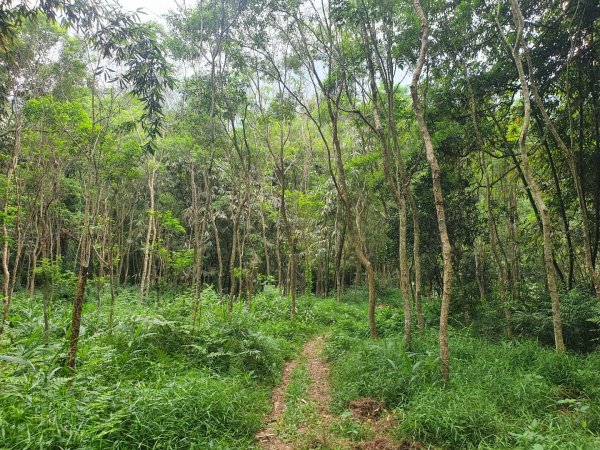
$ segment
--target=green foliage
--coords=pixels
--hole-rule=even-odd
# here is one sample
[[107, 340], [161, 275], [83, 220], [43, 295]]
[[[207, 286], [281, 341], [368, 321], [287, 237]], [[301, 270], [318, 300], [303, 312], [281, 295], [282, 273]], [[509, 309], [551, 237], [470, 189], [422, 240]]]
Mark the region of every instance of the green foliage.
[[[597, 347], [598, 332], [600, 328], [594, 321], [598, 301], [596, 296], [591, 293], [580, 288], [576, 288], [561, 295], [561, 315], [565, 342], [568, 348], [579, 351], [587, 352]], [[514, 306], [514, 312], [512, 316], [515, 330], [523, 335], [540, 339], [544, 343], [550, 345], [554, 343], [551, 305], [547, 292], [542, 286], [532, 285], [520, 303]]]
[[70, 303], [58, 303], [53, 316], [49, 346], [44, 345], [40, 302], [37, 296], [31, 301], [21, 295], [16, 299], [14, 317], [5, 340], [0, 342], [0, 373], [3, 379], [3, 389], [0, 395], [0, 432], [3, 437], [3, 449], [44, 448], [249, 448], [269, 406], [271, 386], [278, 380], [283, 359], [291, 357], [314, 328], [307, 324], [314, 303], [299, 300], [299, 314], [293, 322], [289, 318], [289, 304], [274, 288], [256, 296], [251, 309], [238, 303], [231, 314], [210, 286], [202, 292], [200, 316], [195, 327], [189, 323], [190, 298], [186, 295], [165, 297], [165, 306], [139, 305], [136, 290], [122, 290], [117, 297], [114, 327], [107, 330], [108, 309], [98, 309], [94, 302], [86, 303], [83, 316], [78, 368], [70, 391], [62, 368], [65, 352], [63, 344], [67, 331]]
[[172, 211], [168, 210], [162, 213], [159, 213], [159, 221], [162, 227], [169, 232], [177, 234], [177, 233], [181, 234], [185, 234], [186, 232], [185, 228], [181, 224], [178, 218], [174, 217]]
[[335, 407], [344, 408], [350, 400], [362, 397], [368, 397], [380, 399], [390, 405], [404, 405], [412, 394], [426, 379], [431, 380], [432, 370], [436, 366], [434, 357], [422, 359], [417, 359], [403, 350], [402, 340], [395, 338], [387, 338], [374, 342], [362, 340], [354, 340], [350, 350], [338, 356], [331, 380], [336, 387]]
[[354, 306], [344, 306], [334, 313], [336, 318], [327, 345], [327, 354], [332, 365], [332, 382], [335, 409], [343, 412], [350, 401], [364, 396], [379, 399], [396, 411], [399, 423], [396, 433], [399, 437], [442, 448], [574, 448], [595, 449], [599, 443], [597, 414], [600, 408], [599, 354], [595, 352], [587, 356], [561, 355], [532, 341], [495, 343], [472, 337], [467, 330], [450, 332], [451, 381], [447, 386], [439, 383], [437, 335], [432, 329], [423, 336], [415, 335], [412, 351], [406, 354], [402, 344], [402, 315], [391, 308], [378, 309], [378, 325], [384, 337], [376, 341], [365, 340], [368, 330], [364, 329], [364, 309]]

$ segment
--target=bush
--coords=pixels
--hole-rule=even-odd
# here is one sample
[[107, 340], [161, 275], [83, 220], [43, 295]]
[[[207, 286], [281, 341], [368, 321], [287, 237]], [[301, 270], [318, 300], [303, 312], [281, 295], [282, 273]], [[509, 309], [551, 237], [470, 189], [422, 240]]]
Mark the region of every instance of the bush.
[[345, 341], [350, 344], [347, 351], [338, 357], [332, 371], [332, 382], [335, 394], [334, 396], [335, 408], [344, 409], [350, 401], [362, 397], [369, 397], [378, 399], [389, 405], [401, 405], [406, 403], [412, 395], [416, 386], [424, 382], [430, 372], [431, 366], [434, 362], [433, 358], [418, 358], [412, 354], [407, 354], [403, 349], [402, 339], [397, 338], [387, 338], [376, 341], [364, 340]]
[[[598, 344], [599, 328], [594, 319], [597, 312], [597, 299], [593, 294], [578, 287], [561, 295], [561, 316], [563, 327], [563, 334], [566, 346], [570, 349], [582, 352], [593, 351]], [[529, 293], [513, 312], [512, 317], [515, 331], [522, 335], [536, 338], [548, 346], [554, 346], [554, 340], [551, 305], [548, 295], [541, 287], [532, 287]]]

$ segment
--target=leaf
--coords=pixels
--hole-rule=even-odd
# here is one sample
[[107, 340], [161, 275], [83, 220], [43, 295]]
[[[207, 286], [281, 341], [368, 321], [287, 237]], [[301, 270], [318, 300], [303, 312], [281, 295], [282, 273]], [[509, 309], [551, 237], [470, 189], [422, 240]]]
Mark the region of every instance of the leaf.
[[35, 372], [37, 371], [33, 365], [32, 363], [21, 358], [8, 355], [0, 355], [0, 360], [11, 362], [25, 366], [29, 368]]

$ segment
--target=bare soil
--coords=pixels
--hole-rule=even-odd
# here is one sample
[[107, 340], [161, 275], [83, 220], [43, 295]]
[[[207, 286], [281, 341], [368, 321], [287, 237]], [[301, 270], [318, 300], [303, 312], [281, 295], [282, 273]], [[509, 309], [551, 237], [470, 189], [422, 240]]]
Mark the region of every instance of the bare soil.
[[[311, 381], [311, 386], [309, 390], [310, 402], [315, 404], [320, 420], [316, 430], [305, 430], [313, 435], [311, 439], [312, 443], [308, 448], [328, 448], [360, 450], [419, 450], [427, 448], [420, 443], [406, 441], [396, 442], [387, 435], [397, 424], [395, 416], [384, 408], [383, 403], [376, 399], [368, 398], [363, 398], [350, 402], [348, 406], [354, 418], [363, 423], [368, 423], [375, 436], [372, 440], [351, 443], [346, 439], [334, 438], [328, 435], [331, 425], [336, 419], [331, 415], [330, 408], [331, 395], [329, 381], [329, 367], [324, 359], [323, 352], [325, 341], [322, 335], [307, 342], [301, 354], [306, 360], [307, 367]], [[292, 373], [298, 363], [297, 359], [285, 364], [283, 371], [283, 378], [280, 384], [273, 392], [272, 400], [273, 408], [266, 421], [266, 427], [257, 434], [256, 438], [261, 448], [267, 450], [295, 450], [295, 446], [288, 442], [284, 442], [277, 434], [277, 424], [281, 422], [286, 408], [285, 395], [291, 380]], [[301, 447], [306, 449], [306, 443]]]
[[273, 392], [272, 397], [272, 410], [267, 419], [267, 426], [256, 435], [256, 439], [259, 441], [261, 448], [271, 450], [293, 450], [292, 446], [280, 440], [276, 432], [276, 425], [282, 418], [286, 407], [285, 402], [285, 394], [291, 379], [291, 375], [297, 364], [297, 360], [292, 360], [285, 364], [283, 370], [283, 377], [282, 381]]

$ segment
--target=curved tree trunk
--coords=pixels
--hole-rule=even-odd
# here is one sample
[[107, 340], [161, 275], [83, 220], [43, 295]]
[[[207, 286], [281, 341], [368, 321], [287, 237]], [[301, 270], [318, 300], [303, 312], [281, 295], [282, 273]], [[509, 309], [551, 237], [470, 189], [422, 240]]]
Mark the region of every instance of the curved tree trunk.
[[551, 300], [555, 345], [556, 351], [560, 353], [566, 352], [563, 338], [559, 296], [555, 270], [553, 263], [553, 245], [551, 235], [550, 214], [529, 164], [529, 159], [526, 142], [531, 118], [531, 108], [529, 88], [523, 66], [521, 55], [522, 37], [524, 25], [524, 19], [516, 0], [510, 0], [511, 10], [515, 24], [517, 28], [516, 38], [514, 46], [510, 46], [507, 38], [503, 35], [506, 45], [511, 48], [512, 54], [519, 76], [524, 106], [524, 116], [519, 141], [519, 148], [522, 161], [523, 173], [530, 188], [539, 213], [542, 226], [544, 260], [546, 271], [548, 288]]

